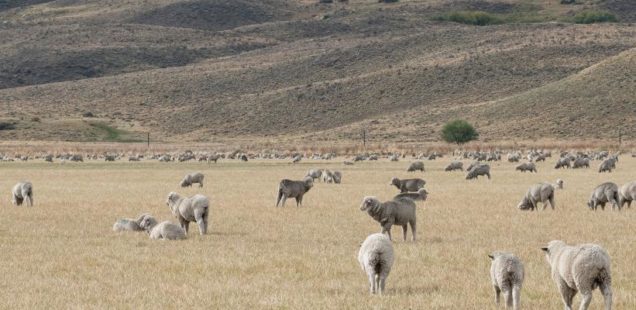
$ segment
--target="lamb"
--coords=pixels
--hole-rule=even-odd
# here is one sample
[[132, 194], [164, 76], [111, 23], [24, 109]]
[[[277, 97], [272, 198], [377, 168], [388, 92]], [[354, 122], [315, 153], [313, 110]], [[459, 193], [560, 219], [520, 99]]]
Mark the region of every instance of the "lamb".
[[394, 259], [394, 254], [392, 242], [386, 234], [376, 233], [368, 236], [362, 244], [358, 254], [358, 260], [361, 267], [367, 275], [371, 294], [382, 294], [385, 290], [386, 280], [392, 267]]
[[209, 199], [205, 196], [198, 194], [191, 197], [182, 197], [178, 194], [174, 192], [170, 192], [167, 197], [166, 204], [170, 209], [172, 213], [179, 221], [186, 234], [188, 233], [190, 222], [196, 222], [199, 227], [200, 234], [203, 235], [207, 233], [208, 225], [208, 219], [210, 211], [209, 203]]
[[388, 185], [393, 185], [399, 189], [401, 193], [410, 192], [417, 192], [419, 189], [423, 188], [426, 183], [423, 179], [418, 178], [406, 179], [402, 179], [402, 180], [395, 177], [393, 177], [390, 184]]
[[512, 254], [500, 252], [494, 252], [488, 256], [491, 258], [491, 268], [490, 270], [491, 280], [495, 293], [495, 301], [498, 306], [500, 299], [500, 293], [503, 292], [506, 309], [511, 307], [515, 310], [520, 309], [520, 293], [524, 279], [524, 266], [519, 258]]
[[610, 182], [606, 182], [601, 184], [594, 189], [587, 204], [590, 209], [596, 211], [599, 204], [604, 211], [605, 204], [608, 202], [612, 203], [612, 209], [618, 208], [619, 212], [621, 207], [618, 203], [618, 186], [614, 183]]
[[416, 241], [416, 206], [414, 201], [409, 199], [392, 200], [382, 203], [375, 197], [371, 196], [367, 196], [363, 200], [360, 207], [360, 211], [365, 211], [375, 220], [380, 223], [382, 229], [381, 233], [387, 233], [391, 240], [391, 228], [393, 224], [402, 226], [404, 241], [406, 241], [407, 233], [407, 226], [410, 225], [412, 234], [412, 241]]
[[480, 176], [486, 175], [489, 179], [491, 179], [490, 170], [490, 166], [486, 164], [480, 164], [473, 167], [473, 168], [469, 170], [466, 176], [467, 181], [468, 180], [473, 179], [477, 179], [479, 175]]
[[159, 224], [156, 219], [150, 215], [145, 215], [141, 221], [139, 226], [149, 234], [151, 239], [176, 240], [181, 240], [186, 239], [186, 231], [181, 227], [168, 221], [165, 221]]
[[33, 206], [33, 187], [31, 182], [27, 181], [23, 181], [16, 184], [12, 189], [12, 204], [19, 206], [26, 200], [27, 204], [29, 207]]
[[306, 177], [311, 177], [313, 180], [320, 179], [323, 173], [323, 170], [321, 169], [310, 169], [307, 173]]
[[453, 171], [458, 170], [463, 171], [463, 163], [459, 161], [453, 161], [447, 166], [446, 166], [444, 170], [447, 171]]
[[622, 208], [626, 202], [628, 207], [631, 207], [631, 202], [636, 199], [636, 181], [632, 181], [621, 186], [618, 192], [619, 197], [618, 202], [619, 208]]
[[203, 183], [204, 175], [199, 172], [195, 172], [197, 173], [192, 173], [188, 174], [184, 177], [180, 183], [181, 188], [182, 187], [189, 187], [193, 185], [191, 184], [198, 183], [200, 188], [203, 187]]
[[284, 179], [279, 183], [278, 194], [276, 205], [277, 208], [280, 204], [283, 208], [287, 198], [295, 198], [297, 203], [297, 207], [302, 206], [302, 201], [304, 194], [310, 190], [313, 186], [313, 179], [307, 176], [304, 180], [300, 181], [293, 181], [288, 179]]
[[420, 188], [416, 193], [405, 193], [403, 192], [397, 195], [392, 199], [394, 200], [403, 199], [407, 198], [416, 201], [425, 201], [427, 198], [428, 193], [424, 188]]
[[117, 232], [128, 231], [141, 231], [145, 230], [138, 225], [142, 222], [141, 221], [149, 214], [142, 214], [137, 220], [125, 218], [121, 219], [119, 219], [114, 223], [113, 227], [113, 231]]
[[419, 170], [423, 172], [425, 171], [424, 164], [422, 161], [418, 161], [411, 163], [407, 170], [407, 172], [411, 172]]
[[555, 164], [555, 169], [564, 168], [571, 168], [570, 162], [570, 158], [567, 157], [563, 157], [558, 159], [556, 165]]
[[574, 169], [583, 168], [583, 167], [588, 168], [590, 167], [590, 162], [589, 158], [581, 157], [577, 157], [572, 164], [572, 168]]
[[332, 183], [333, 181], [333, 174], [330, 170], [326, 169], [322, 171], [322, 181], [326, 183]]
[[554, 194], [554, 188], [551, 184], [547, 183], [538, 183], [540, 184], [533, 185], [527, 192], [524, 197], [518, 205], [517, 208], [521, 210], [538, 210], [538, 204], [539, 202], [543, 204], [543, 209], [544, 211], [549, 203], [553, 211], [555, 209]]
[[536, 165], [533, 163], [529, 162], [527, 163], [523, 163], [519, 165], [515, 168], [515, 170], [523, 172], [529, 171], [530, 172], [537, 172]]
[[599, 173], [606, 172], [610, 172], [616, 167], [615, 165], [617, 160], [615, 157], [611, 157], [607, 159], [605, 159], [599, 166], [599, 170], [598, 168]]
[[594, 244], [583, 244], [571, 246], [559, 240], [553, 240], [548, 243], [547, 247], [541, 248], [546, 254], [546, 258], [551, 268], [552, 277], [558, 288], [561, 294], [562, 300], [567, 310], [572, 309], [573, 299], [577, 292], [580, 292], [582, 296], [580, 310], [587, 310], [592, 298], [592, 291], [598, 287], [603, 295], [605, 306], [605, 310], [611, 310], [612, 306], [612, 298], [610, 258], [608, 254], [601, 246]]

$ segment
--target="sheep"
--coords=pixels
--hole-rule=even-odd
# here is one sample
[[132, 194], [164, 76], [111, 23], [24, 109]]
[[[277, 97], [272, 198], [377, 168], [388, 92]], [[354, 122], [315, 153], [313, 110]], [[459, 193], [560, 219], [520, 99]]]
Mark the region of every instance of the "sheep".
[[397, 177], [393, 177], [390, 184], [388, 185], [393, 185], [400, 190], [401, 193], [410, 192], [416, 192], [420, 189], [423, 188], [426, 183], [425, 180], [419, 178], [405, 179], [398, 179]]
[[422, 161], [418, 161], [411, 163], [407, 170], [407, 172], [411, 172], [419, 170], [423, 172], [425, 171], [424, 164]]
[[25, 199], [29, 207], [33, 206], [33, 187], [31, 182], [27, 181], [23, 181], [16, 184], [12, 189], [12, 201], [13, 205], [21, 206]]
[[276, 205], [277, 208], [280, 204], [283, 208], [287, 198], [296, 198], [297, 207], [302, 206], [302, 201], [304, 194], [310, 190], [313, 186], [313, 179], [307, 176], [304, 180], [300, 181], [293, 181], [288, 179], [284, 179], [280, 181], [278, 191], [278, 195]]
[[424, 188], [420, 188], [417, 192], [413, 193], [412, 192], [408, 193], [403, 192], [397, 195], [392, 199], [394, 200], [403, 199], [407, 198], [416, 201], [425, 201], [427, 198], [428, 193]]
[[148, 233], [151, 239], [176, 240], [181, 240], [186, 239], [186, 231], [181, 227], [168, 221], [165, 221], [159, 224], [156, 219], [150, 215], [145, 215], [140, 222], [139, 226]]
[[565, 182], [561, 179], [557, 179], [555, 185], [555, 187], [559, 189], [563, 189], [564, 183]]
[[477, 179], [479, 175], [480, 176], [486, 175], [489, 179], [491, 179], [490, 170], [490, 166], [486, 164], [480, 164], [473, 167], [473, 168], [469, 170], [466, 176], [467, 181], [468, 180], [473, 179]]
[[447, 171], [453, 171], [458, 170], [463, 171], [463, 163], [459, 161], [453, 161], [447, 166], [446, 166], [444, 170]]
[[307, 173], [306, 177], [310, 177], [314, 180], [318, 179], [318, 181], [321, 177], [323, 173], [323, 170], [321, 169], [310, 169]]
[[394, 154], [390, 156], [389, 159], [391, 162], [395, 162], [399, 161], [399, 155], [395, 154]]
[[583, 168], [583, 167], [588, 168], [590, 167], [590, 162], [589, 158], [581, 157], [577, 157], [572, 164], [572, 168], [574, 169]]
[[105, 162], [106, 161], [114, 162], [116, 160], [116, 156], [114, 155], [105, 155], [104, 160], [105, 158]]
[[125, 218], [121, 219], [119, 219], [114, 223], [113, 227], [113, 231], [117, 232], [128, 231], [141, 231], [145, 230], [138, 225], [142, 222], [141, 221], [149, 214], [142, 214], [137, 220]]
[[199, 227], [200, 235], [207, 234], [209, 213], [210, 213], [209, 199], [205, 196], [198, 194], [191, 197], [182, 197], [178, 194], [174, 192], [170, 192], [167, 197], [166, 204], [170, 209], [172, 213], [179, 221], [181, 226], [185, 231], [186, 235], [188, 232], [190, 222], [196, 222]]
[[358, 260], [362, 269], [367, 275], [371, 294], [382, 294], [385, 290], [386, 280], [392, 267], [394, 259], [394, 252], [392, 243], [390, 239], [386, 234], [376, 233], [368, 236], [362, 244], [358, 254]]
[[618, 203], [618, 186], [614, 183], [610, 182], [606, 182], [601, 184], [594, 189], [587, 204], [590, 209], [596, 211], [599, 204], [604, 211], [605, 204], [609, 201], [612, 205], [612, 209], [618, 208], [619, 212], [621, 207]]
[[180, 183], [181, 188], [182, 187], [189, 187], [193, 185], [191, 184], [198, 183], [200, 188], [203, 187], [203, 183], [204, 175], [199, 172], [195, 172], [197, 173], [192, 173], [188, 174], [184, 177]]
[[332, 175], [332, 177], [333, 183], [338, 184], [340, 184], [342, 180], [342, 173], [339, 171], [334, 171]]
[[552, 277], [559, 290], [566, 309], [571, 309], [574, 297], [578, 291], [582, 296], [580, 310], [587, 310], [592, 298], [592, 291], [598, 287], [603, 294], [605, 306], [605, 310], [611, 310], [612, 306], [612, 298], [610, 258], [608, 254], [601, 246], [594, 244], [583, 244], [571, 246], [559, 240], [553, 240], [548, 243], [547, 247], [542, 248], [546, 255], [546, 258], [551, 268]]
[[220, 155], [216, 154], [212, 155], [211, 155], [207, 157], [207, 161], [208, 163], [213, 162], [216, 164], [218, 160], [220, 157]]
[[295, 164], [301, 161], [302, 157], [301, 155], [297, 155], [292, 159], [292, 163]]
[[343, 164], [346, 165], [354, 165], [354, 163], [350, 161], [344, 161]]
[[555, 209], [554, 194], [554, 188], [551, 184], [547, 183], [540, 183], [530, 187], [525, 195], [521, 201], [518, 205], [517, 208], [521, 210], [538, 210], [538, 204], [539, 202], [543, 204], [543, 209], [544, 211], [549, 203], [553, 211]]
[[322, 171], [322, 181], [326, 183], [332, 183], [333, 181], [333, 174], [330, 170], [326, 169]]
[[495, 293], [495, 303], [499, 306], [500, 298], [500, 293], [503, 293], [506, 309], [511, 307], [515, 310], [520, 309], [520, 293], [524, 279], [524, 268], [523, 264], [519, 258], [512, 254], [500, 252], [494, 252], [488, 256], [491, 258], [491, 268], [490, 270], [491, 280]]
[[571, 168], [570, 160], [571, 159], [567, 157], [563, 157], [558, 159], [555, 165], [555, 169], [564, 168]]
[[606, 172], [610, 172], [616, 167], [615, 165], [617, 160], [615, 157], [611, 157], [609, 158], [604, 160], [599, 166], [598, 171], [599, 173]]
[[527, 163], [523, 163], [519, 165], [515, 168], [515, 170], [523, 172], [529, 171], [530, 172], [537, 172], [536, 166], [534, 163], [528, 162]]
[[484, 164], [478, 161], [474, 161], [476, 162], [472, 162], [467, 168], [466, 171], [470, 171], [471, 170], [475, 167], [481, 165], [482, 165]]
[[382, 229], [381, 233], [387, 233], [390, 239], [392, 239], [391, 232], [392, 225], [397, 225], [402, 226], [404, 241], [406, 241], [407, 233], [407, 226], [410, 224], [412, 236], [412, 241], [416, 241], [416, 206], [414, 201], [409, 199], [392, 200], [382, 203], [375, 197], [371, 196], [366, 196], [363, 200], [360, 207], [360, 211], [365, 211], [375, 220], [380, 223]]
[[619, 208], [622, 208], [626, 202], [628, 207], [631, 207], [631, 202], [636, 199], [636, 181], [632, 181], [621, 186], [618, 192], [619, 197], [618, 202]]
[[45, 156], [45, 161], [48, 162], [53, 162], [53, 155], [49, 154]]

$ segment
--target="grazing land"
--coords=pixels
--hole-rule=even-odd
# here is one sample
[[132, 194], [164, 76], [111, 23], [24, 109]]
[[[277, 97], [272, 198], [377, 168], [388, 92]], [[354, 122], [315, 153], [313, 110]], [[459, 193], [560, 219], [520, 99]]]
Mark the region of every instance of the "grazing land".
[[[464, 181], [464, 173], [442, 171], [451, 160], [447, 157], [434, 161], [425, 161], [426, 173], [406, 173], [409, 160], [365, 162], [343, 167], [342, 158], [332, 161], [305, 160], [295, 165], [276, 160], [243, 162], [226, 160], [211, 165], [196, 163], [119, 162], [49, 163], [38, 161], [1, 163], [0, 202], [0, 308], [259, 308], [292, 309], [307, 308], [356, 309], [383, 308], [442, 309], [496, 309], [489, 277], [489, 251], [502, 250], [516, 253], [525, 263], [526, 278], [521, 295], [524, 309], [559, 309], [563, 306], [540, 247], [556, 238], [570, 243], [593, 242], [605, 246], [612, 258], [614, 301], [615, 309], [633, 309], [636, 304], [636, 237], [634, 233], [635, 207], [620, 212], [587, 210], [586, 202], [593, 187], [608, 180], [621, 184], [635, 179], [636, 159], [622, 155], [616, 171], [601, 175], [594, 170], [599, 161], [593, 161], [590, 169], [553, 170], [554, 158], [538, 165], [538, 174], [515, 173], [513, 163], [492, 162], [492, 180]], [[418, 242], [402, 242], [399, 226], [393, 229], [396, 262], [388, 279], [386, 297], [369, 297], [366, 277], [357, 263], [357, 249], [368, 234], [380, 231], [379, 225], [358, 208], [363, 196], [374, 195], [386, 201], [398, 192], [389, 183], [391, 177], [424, 177], [429, 200], [418, 203]], [[111, 228], [116, 219], [149, 212], [161, 220], [175, 221], [164, 201], [171, 190], [190, 195], [201, 193], [211, 198], [210, 234], [199, 237], [195, 226], [185, 241], [151, 241], [145, 233], [114, 233]], [[281, 178], [301, 179], [311, 167], [342, 170], [342, 185], [317, 183], [304, 197], [304, 206], [297, 209], [291, 199], [285, 208], [275, 208], [276, 188]], [[524, 212], [514, 209], [529, 186], [541, 181], [554, 181], [558, 178], [565, 180], [565, 189], [556, 191], [556, 211]], [[34, 208], [10, 206], [10, 188], [22, 179], [34, 182]], [[206, 187], [181, 189], [177, 184], [184, 174], [197, 170], [206, 174]], [[602, 297], [596, 290], [591, 308], [600, 309]]]

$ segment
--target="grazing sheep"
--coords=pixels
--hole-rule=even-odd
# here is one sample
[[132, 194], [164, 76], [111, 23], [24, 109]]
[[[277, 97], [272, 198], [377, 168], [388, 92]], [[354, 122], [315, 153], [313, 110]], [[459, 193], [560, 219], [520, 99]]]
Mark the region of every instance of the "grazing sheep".
[[488, 256], [491, 258], [491, 267], [490, 272], [491, 278], [491, 282], [495, 291], [495, 301], [497, 305], [499, 305], [500, 299], [500, 293], [503, 293], [506, 309], [511, 307], [515, 310], [520, 309], [520, 293], [524, 279], [524, 268], [523, 264], [519, 258], [512, 254], [500, 252], [494, 252]]
[[293, 158], [292, 162], [293, 164], [297, 163], [301, 161], [302, 157], [301, 155], [297, 155]]
[[207, 233], [208, 225], [208, 219], [210, 211], [209, 203], [209, 199], [205, 196], [198, 194], [191, 197], [181, 197], [178, 193], [172, 192], [168, 194], [166, 202], [167, 205], [171, 210], [173, 214], [179, 221], [181, 226], [185, 231], [186, 235], [188, 232], [190, 222], [195, 222], [199, 225], [200, 234], [203, 235]]
[[569, 157], [563, 157], [558, 159], [556, 165], [555, 164], [555, 169], [564, 168], [571, 168], [570, 159]]
[[608, 254], [601, 246], [594, 244], [583, 244], [570, 246], [559, 240], [553, 240], [548, 243], [547, 247], [541, 248], [546, 254], [546, 258], [551, 268], [552, 277], [559, 290], [566, 309], [571, 309], [574, 297], [578, 291], [582, 296], [580, 310], [587, 310], [592, 298], [592, 291], [598, 287], [603, 295], [605, 306], [605, 310], [611, 310], [612, 306], [612, 298], [610, 258]]
[[339, 171], [334, 171], [332, 175], [332, 177], [333, 183], [338, 184], [340, 184], [342, 180], [342, 173]]
[[156, 219], [149, 215], [145, 215], [141, 221], [139, 226], [148, 233], [151, 239], [175, 240], [179, 240], [186, 239], [186, 231], [181, 227], [168, 221], [165, 221], [159, 224]]
[[636, 181], [632, 181], [632, 182], [627, 183], [620, 187], [619, 192], [618, 191], [619, 197], [618, 202], [619, 208], [622, 208], [626, 202], [628, 207], [631, 207], [631, 202], [636, 199]]
[[307, 173], [306, 177], [311, 177], [314, 181], [317, 179], [319, 180], [321, 177], [323, 173], [323, 170], [321, 169], [310, 169]]
[[416, 192], [420, 189], [423, 188], [426, 183], [423, 179], [418, 178], [408, 179], [403, 179], [401, 180], [395, 177], [393, 177], [390, 184], [388, 185], [393, 185], [399, 189], [401, 193], [410, 192]]
[[208, 163], [212, 162], [217, 163], [217, 162], [220, 157], [220, 155], [216, 154], [212, 155], [211, 155], [207, 157], [207, 161]]
[[484, 164], [478, 161], [474, 161], [476, 162], [472, 162], [467, 168], [466, 171], [470, 171], [471, 170], [475, 167], [481, 165], [482, 165]]
[[53, 155], [49, 154], [45, 156], [45, 161], [48, 162], [53, 162]]
[[466, 179], [468, 180], [473, 179], [477, 179], [479, 175], [480, 176], [486, 175], [489, 179], [491, 179], [490, 170], [490, 166], [486, 164], [482, 164], [475, 166], [467, 172]]
[[113, 227], [113, 231], [117, 232], [126, 231], [141, 231], [145, 230], [138, 225], [142, 222], [141, 221], [149, 214], [142, 214], [137, 220], [125, 218], [121, 219], [119, 219], [114, 223]]
[[16, 184], [12, 189], [12, 203], [18, 206], [22, 205], [23, 201], [26, 200], [28, 206], [33, 206], [33, 187], [31, 182], [27, 181], [23, 181]]
[[277, 208], [280, 204], [283, 208], [287, 198], [295, 198], [297, 203], [297, 207], [302, 206], [302, 201], [304, 194], [310, 190], [313, 186], [313, 179], [307, 176], [304, 180], [300, 181], [295, 181], [286, 179], [281, 180], [279, 184], [277, 201], [276, 204]]
[[322, 171], [322, 181], [326, 183], [332, 183], [333, 181], [333, 174], [330, 170], [326, 169]]
[[538, 204], [539, 202], [543, 204], [543, 209], [544, 211], [549, 203], [553, 211], [555, 209], [554, 194], [554, 188], [551, 184], [547, 183], [539, 183], [530, 187], [524, 197], [518, 205], [517, 208], [521, 210], [538, 210]]
[[427, 198], [428, 193], [424, 188], [420, 188], [417, 192], [413, 193], [412, 192], [408, 193], [404, 193], [404, 192], [397, 195], [392, 199], [394, 200], [403, 199], [407, 198], [416, 201], [425, 201]]
[[188, 174], [184, 177], [180, 183], [181, 188], [182, 187], [189, 187], [193, 185], [191, 184], [198, 183], [200, 188], [203, 187], [203, 183], [204, 175], [199, 172], [195, 172], [197, 173], [192, 173]]
[[453, 161], [447, 166], [446, 166], [444, 170], [447, 171], [453, 171], [458, 170], [463, 171], [463, 163], [459, 161]]
[[354, 163], [349, 161], [344, 161], [343, 164], [346, 165], [354, 165]]
[[391, 228], [393, 224], [402, 226], [404, 241], [406, 241], [407, 233], [407, 226], [410, 225], [412, 234], [412, 241], [416, 241], [416, 206], [414, 201], [409, 199], [394, 200], [381, 203], [376, 197], [368, 196], [363, 199], [360, 208], [361, 211], [365, 211], [375, 220], [380, 223], [382, 229], [382, 233], [387, 233], [391, 240]]
[[395, 154], [394, 154], [390, 156], [389, 159], [391, 162], [395, 162], [399, 161], [399, 155]]
[[563, 189], [564, 183], [565, 182], [561, 179], [557, 179], [555, 185], [555, 187], [559, 189]]
[[358, 261], [363, 270], [367, 275], [371, 294], [382, 294], [385, 290], [385, 283], [393, 264], [394, 258], [394, 254], [392, 242], [386, 234], [376, 233], [368, 236], [362, 244], [358, 254]]
[[599, 173], [606, 172], [610, 172], [617, 166], [615, 166], [617, 159], [613, 157], [609, 157], [611, 158], [605, 159], [599, 166], [599, 170], [598, 168]]
[[609, 202], [612, 204], [612, 209], [618, 208], [619, 212], [621, 207], [618, 203], [618, 186], [614, 183], [610, 182], [606, 182], [598, 186], [593, 190], [587, 205], [592, 210], [596, 211], [599, 204], [604, 211], [605, 204]]
[[104, 160], [105, 158], [105, 162], [106, 161], [114, 162], [116, 160], [116, 156], [114, 155], [105, 155]]
[[248, 162], [248, 158], [247, 155], [243, 154], [241, 155], [239, 156], [241, 157], [239, 157], [241, 161], [246, 162]]
[[590, 159], [588, 158], [582, 157], [578, 157], [573, 161], [572, 166], [573, 169], [584, 168], [582, 167], [589, 168], [590, 166]]
[[529, 162], [527, 163], [523, 163], [519, 165], [515, 168], [515, 170], [523, 172], [529, 171], [530, 172], [537, 172], [536, 167], [537, 166], [533, 163]]
[[425, 171], [424, 164], [422, 161], [417, 161], [412, 163], [411, 163], [407, 170], [407, 172], [411, 172], [416, 171], [418, 170], [423, 172]]

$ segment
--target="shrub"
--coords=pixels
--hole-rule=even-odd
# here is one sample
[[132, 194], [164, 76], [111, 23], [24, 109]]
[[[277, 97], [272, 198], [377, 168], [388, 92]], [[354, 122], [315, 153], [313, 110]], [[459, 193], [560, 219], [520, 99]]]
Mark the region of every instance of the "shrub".
[[0, 130], [11, 130], [15, 129], [15, 124], [10, 122], [1, 121], [0, 124]]
[[455, 12], [451, 12], [437, 17], [436, 20], [447, 21], [451, 21], [466, 24], [482, 26], [486, 25], [499, 24], [504, 22], [498, 17], [492, 14], [486, 12], [480, 11], [457, 11]]
[[473, 126], [464, 120], [454, 120], [445, 124], [442, 130], [441, 136], [443, 140], [449, 143], [457, 143], [459, 144], [471, 141], [477, 139], [479, 135]]
[[574, 22], [580, 24], [586, 24], [606, 22], [617, 22], [617, 18], [612, 14], [608, 12], [600, 11], [581, 11], [574, 16]]

